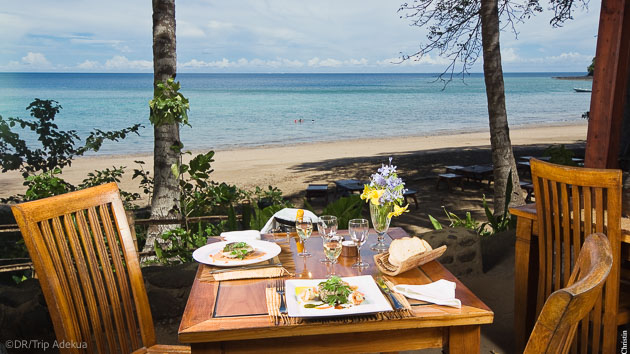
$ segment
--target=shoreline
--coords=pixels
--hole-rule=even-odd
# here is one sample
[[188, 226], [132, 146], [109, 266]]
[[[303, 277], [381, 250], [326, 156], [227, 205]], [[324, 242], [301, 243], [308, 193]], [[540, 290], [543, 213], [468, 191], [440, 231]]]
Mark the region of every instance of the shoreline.
[[[223, 150], [215, 150], [212, 179], [218, 182], [225, 182], [248, 190], [258, 186], [265, 187], [271, 185], [280, 188], [287, 196], [304, 190], [309, 183], [331, 183], [335, 180], [345, 178], [365, 178], [364, 163], [378, 166], [391, 155], [396, 159], [423, 156], [433, 152], [447, 152], [453, 150], [490, 149], [489, 130], [474, 132], [451, 132], [447, 134], [375, 139], [365, 138], [278, 146], [274, 145]], [[128, 191], [139, 191], [138, 181], [131, 179], [133, 169], [139, 167], [134, 160], [144, 160], [144, 169], [153, 173], [153, 154], [141, 154], [100, 155], [81, 157], [74, 160], [72, 166], [66, 168], [61, 177], [72, 184], [79, 184], [91, 171], [120, 166], [126, 166], [126, 173], [119, 184], [121, 189]], [[514, 127], [510, 130], [512, 145], [534, 145], [569, 144], [586, 140], [587, 121], [579, 121], [571, 124], [538, 126]], [[24, 192], [23, 180], [20, 174], [16, 171], [3, 173], [0, 182], [0, 197], [6, 197]], [[475, 160], [467, 161], [463, 164], [474, 164], [479, 162]], [[192, 157], [188, 155], [184, 157], [186, 161]], [[193, 155], [202, 150], [193, 151]]]

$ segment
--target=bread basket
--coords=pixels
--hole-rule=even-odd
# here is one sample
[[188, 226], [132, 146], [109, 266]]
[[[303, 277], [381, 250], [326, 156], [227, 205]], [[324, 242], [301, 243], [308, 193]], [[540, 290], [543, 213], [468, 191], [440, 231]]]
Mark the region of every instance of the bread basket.
[[374, 255], [374, 260], [379, 270], [386, 275], [394, 276], [420, 266], [438, 258], [446, 251], [447, 247], [448, 246], [444, 245], [441, 247], [415, 255], [403, 261], [400, 266], [392, 265], [389, 261], [389, 252]]

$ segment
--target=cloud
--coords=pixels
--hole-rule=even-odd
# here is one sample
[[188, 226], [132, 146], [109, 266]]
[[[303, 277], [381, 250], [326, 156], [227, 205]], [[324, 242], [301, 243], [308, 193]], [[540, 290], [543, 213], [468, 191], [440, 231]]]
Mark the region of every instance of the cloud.
[[503, 50], [501, 50], [501, 61], [504, 63], [508, 63], [517, 62], [521, 60], [517, 54], [515, 48], [507, 48]]
[[100, 64], [96, 61], [85, 60], [85, 61], [77, 65], [77, 68], [83, 70], [90, 70], [95, 69], [100, 67]]
[[394, 57], [376, 61], [376, 64], [380, 66], [387, 66], [398, 65], [407, 66], [430, 65], [448, 65], [450, 62], [450, 60], [438, 56], [434, 57], [429, 54], [426, 54], [419, 58], [414, 58], [403, 61], [401, 57]]
[[185, 37], [186, 38], [202, 38], [206, 37], [206, 34], [202, 28], [195, 25], [189, 22], [185, 21], [178, 21], [176, 25], [176, 36], [179, 38]]
[[105, 62], [105, 68], [111, 70], [140, 70], [144, 71], [153, 69], [153, 64], [151, 61], [143, 60], [130, 60], [124, 56], [115, 56]]
[[29, 53], [25, 56], [21, 58], [21, 63], [29, 66], [38, 67], [49, 67], [51, 64], [42, 53], [27, 52]]

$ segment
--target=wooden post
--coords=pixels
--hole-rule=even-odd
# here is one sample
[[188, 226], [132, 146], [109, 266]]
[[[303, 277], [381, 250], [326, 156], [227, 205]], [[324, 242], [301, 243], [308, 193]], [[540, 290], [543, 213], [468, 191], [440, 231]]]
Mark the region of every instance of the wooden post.
[[602, 0], [596, 54], [595, 68], [593, 82], [585, 159], [585, 166], [595, 168], [618, 168], [618, 160], [623, 113], [627, 86], [630, 51], [630, 0]]

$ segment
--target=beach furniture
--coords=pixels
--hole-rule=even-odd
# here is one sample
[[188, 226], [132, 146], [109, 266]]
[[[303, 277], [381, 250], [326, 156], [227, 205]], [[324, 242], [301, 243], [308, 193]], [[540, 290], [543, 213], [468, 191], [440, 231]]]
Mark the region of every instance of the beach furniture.
[[407, 202], [408, 199], [413, 199], [413, 200], [415, 204], [415, 208], [418, 209], [418, 205], [417, 196], [416, 198], [417, 191], [413, 189], [409, 188], [408, 187], [404, 193], [403, 192], [403, 196]]
[[306, 190], [306, 199], [310, 202], [312, 198], [319, 197], [320, 197], [324, 198], [326, 203], [328, 203], [328, 185], [326, 184], [309, 184]]
[[[191, 352], [188, 346], [169, 346], [156, 344], [156, 337], [146, 291], [135, 247], [131, 235], [118, 189], [115, 182], [99, 186], [48, 198], [11, 206], [38, 276], [59, 343], [90, 346], [85, 352], [113, 353], [122, 352], [126, 353], [137, 352], [185, 353]], [[81, 352], [69, 350], [61, 352]]]
[[617, 326], [630, 321], [630, 294], [620, 296], [620, 262], [622, 243], [630, 243], [630, 237], [621, 237], [621, 171], [590, 169], [555, 165], [532, 158], [531, 165], [536, 203], [517, 208], [511, 208], [510, 212], [517, 217], [517, 225], [515, 251], [515, 319], [516, 350], [520, 352], [537, 315], [541, 312], [545, 299], [554, 291], [566, 286], [585, 236], [594, 232], [605, 233], [610, 243], [613, 256], [612, 268], [603, 290], [604, 295], [597, 300], [595, 308], [589, 315], [590, 321], [582, 321], [578, 335], [582, 343], [591, 343], [590, 352], [611, 353], [616, 350]]
[[572, 347], [584, 349], [589, 344], [580, 342], [585, 339], [578, 330], [578, 324], [588, 322], [588, 318], [584, 319], [593, 308], [598, 298], [601, 294], [603, 285], [609, 274], [613, 261], [610, 245], [605, 235], [597, 233], [588, 236], [585, 240], [566, 287], [553, 292], [546, 301], [530, 337], [524, 353], [528, 354], [555, 353], [567, 353], [571, 348], [574, 338], [579, 342]]
[[364, 185], [370, 182], [364, 182], [359, 180], [353, 179], [346, 179], [342, 180], [338, 180], [334, 181], [336, 188], [336, 195], [348, 195], [357, 192], [361, 193], [364, 189]]
[[445, 173], [443, 174], [438, 174], [437, 179], [436, 185], [436, 189], [440, 189], [439, 188], [441, 182], [446, 182], [447, 184], [448, 189], [451, 190], [453, 186], [452, 185], [453, 182], [459, 182], [459, 186], [463, 191], [463, 175], [461, 175], [453, 173]]
[[483, 181], [487, 181], [489, 187], [493, 180], [493, 167], [490, 163], [486, 165], [475, 165], [467, 166], [458, 171], [463, 175], [466, 179], [480, 183], [483, 183]]
[[[323, 243], [318, 232], [314, 232], [306, 241], [306, 247], [314, 256], [304, 259], [297, 255], [300, 246], [296, 241], [297, 236], [294, 232], [287, 240], [284, 235], [262, 235], [263, 240], [274, 241], [283, 248], [279, 258], [292, 274], [272, 279], [258, 278], [243, 280], [209, 280], [205, 275], [216, 268], [203, 264], [199, 265], [179, 328], [179, 342], [191, 343], [192, 353], [209, 353], [340, 353], [391, 352], [429, 348], [443, 348], [453, 354], [461, 353], [472, 354], [480, 352], [480, 327], [493, 322], [494, 314], [475, 294], [436, 260], [427, 263], [394, 277], [386, 277], [385, 285], [389, 290], [394, 285], [425, 285], [444, 279], [454, 282], [455, 295], [461, 302], [461, 308], [443, 306], [407, 298], [401, 298], [399, 294], [391, 292], [406, 309], [394, 311], [378, 311], [358, 316], [348, 312], [330, 317], [305, 317], [291, 313], [291, 308], [298, 309], [297, 301], [286, 302], [288, 313], [281, 313], [281, 298], [296, 300], [296, 291], [290, 282], [318, 282], [329, 274], [329, 266], [318, 261], [324, 256]], [[376, 253], [367, 247], [361, 250], [362, 258], [370, 264], [360, 271], [366, 283], [383, 275], [372, 260]], [[355, 277], [359, 273], [352, 266], [357, 260], [356, 256], [341, 256], [334, 272], [341, 277]], [[401, 228], [395, 227], [387, 231], [388, 241], [410, 236]], [[395, 303], [374, 286], [373, 291], [366, 287], [365, 296], [381, 297], [395, 308]], [[338, 230], [338, 234], [349, 240], [348, 230]], [[375, 235], [371, 232], [368, 243]], [[281, 295], [277, 289], [285, 290]]]

